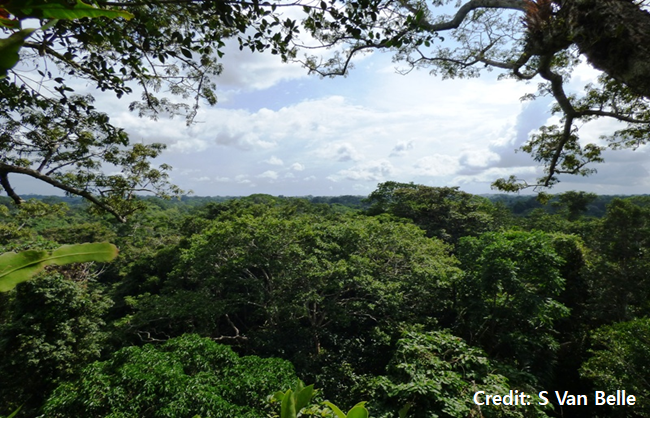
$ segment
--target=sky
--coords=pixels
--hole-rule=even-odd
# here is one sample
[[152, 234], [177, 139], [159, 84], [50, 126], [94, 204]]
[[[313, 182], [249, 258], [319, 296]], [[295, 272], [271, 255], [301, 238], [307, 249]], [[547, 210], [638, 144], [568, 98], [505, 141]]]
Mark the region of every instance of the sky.
[[[413, 182], [433, 186], [459, 186], [461, 190], [476, 194], [499, 193], [489, 187], [496, 179], [514, 174], [533, 183], [541, 174], [541, 168], [528, 154], [516, 151], [535, 129], [558, 118], [550, 115], [550, 99], [520, 102], [523, 94], [535, 92], [538, 81], [528, 83], [497, 79], [497, 73], [488, 73], [477, 79], [443, 80], [422, 70], [403, 75], [398, 73], [389, 53], [374, 53], [357, 60], [349, 76], [327, 79], [308, 74], [300, 65], [283, 63], [274, 55], [242, 52], [230, 44], [223, 59], [224, 70], [217, 80], [218, 105], [203, 104], [193, 125], [187, 127], [183, 118], [151, 120], [127, 111], [132, 98], [117, 99], [109, 93], [94, 92], [98, 109], [108, 112], [114, 125], [125, 128], [134, 142], [163, 142], [168, 147], [156, 162], [172, 165], [171, 182], [198, 196], [242, 196], [258, 193], [289, 196], [322, 195], [368, 195], [383, 181]], [[606, 163], [597, 165], [598, 173], [589, 177], [562, 176], [562, 181], [550, 194], [574, 189], [602, 194], [644, 194], [650, 191], [648, 148], [643, 147], [636, 151], [605, 152]], [[598, 143], [599, 136], [616, 128], [612, 122], [595, 122], [581, 127], [581, 140]], [[24, 193], [49, 194], [55, 192], [37, 181], [21, 179], [14, 184]], [[575, 89], [594, 79], [598, 73], [586, 65], [577, 68], [571, 84]]]

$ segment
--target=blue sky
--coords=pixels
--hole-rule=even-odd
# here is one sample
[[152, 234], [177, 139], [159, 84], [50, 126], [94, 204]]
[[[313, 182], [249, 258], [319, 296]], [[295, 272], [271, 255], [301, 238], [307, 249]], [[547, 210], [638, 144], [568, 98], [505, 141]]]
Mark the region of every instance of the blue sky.
[[[224, 58], [224, 73], [217, 79], [219, 103], [213, 108], [204, 103], [193, 126], [186, 127], [182, 119], [160, 119], [156, 121], [138, 117], [126, 109], [132, 98], [119, 100], [105, 93], [96, 92], [98, 108], [109, 112], [113, 123], [126, 129], [134, 142], [163, 142], [169, 146], [157, 162], [172, 164], [172, 182], [201, 196], [267, 194], [294, 196], [309, 195], [367, 195], [382, 181], [414, 182], [435, 186], [458, 186], [465, 191], [478, 194], [494, 192], [489, 186], [495, 179], [513, 174], [533, 182], [540, 174], [539, 168], [528, 154], [515, 152], [533, 130], [555, 118], [549, 115], [549, 100], [521, 103], [520, 96], [535, 91], [537, 81], [528, 84], [511, 80], [497, 81], [497, 73], [489, 73], [478, 79], [442, 80], [423, 71], [414, 71], [407, 75], [398, 74], [389, 54], [375, 53], [359, 59], [347, 78], [321, 79], [295, 64], [285, 64], [270, 54], [254, 54], [229, 47]], [[606, 194], [639, 194], [648, 192], [648, 159], [646, 147], [635, 152], [621, 151], [605, 154], [607, 163], [598, 166], [598, 174], [590, 177], [564, 177], [555, 192], [574, 189]], [[598, 122], [582, 127], [582, 139], [592, 142], [616, 126]], [[583, 64], [575, 71], [572, 85], [577, 88], [594, 79], [597, 73]], [[38, 182], [22, 180], [16, 184], [23, 193], [52, 193]]]

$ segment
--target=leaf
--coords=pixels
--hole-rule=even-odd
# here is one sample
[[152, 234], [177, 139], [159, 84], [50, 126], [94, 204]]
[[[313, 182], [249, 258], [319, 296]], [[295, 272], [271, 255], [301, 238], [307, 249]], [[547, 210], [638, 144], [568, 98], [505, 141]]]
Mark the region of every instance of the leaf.
[[296, 418], [296, 408], [294, 394], [290, 388], [286, 393], [282, 401], [281, 406], [281, 418]]
[[42, 271], [49, 265], [61, 265], [94, 261], [99, 262], [107, 262], [112, 260], [118, 255], [118, 248], [112, 244], [104, 242], [105, 243], [88, 243], [62, 246], [50, 252], [46, 251], [30, 250], [18, 253], [12, 252], [0, 255], [0, 292], [5, 292], [14, 288], [17, 284], [28, 280]]
[[307, 406], [311, 400], [314, 394], [314, 384], [308, 386], [296, 391], [295, 393], [296, 407], [296, 411], [299, 412], [303, 408]]
[[347, 417], [337, 406], [332, 403], [328, 401], [324, 401], [325, 404], [329, 406], [337, 417], [342, 418], [347, 418]]
[[35, 1], [29, 4], [29, 8], [25, 8], [24, 1], [19, 1], [15, 0], [5, 5], [5, 9], [14, 15], [23, 18], [32, 17], [42, 19], [64, 19], [71, 20], [85, 18], [107, 17], [112, 19], [120, 17], [130, 19], [134, 16], [128, 12], [120, 10], [103, 9], [84, 3], [79, 0], [71, 7], [67, 1], [53, 1], [47, 2], [39, 1]]
[[363, 401], [365, 402], [360, 402], [358, 403], [352, 408], [348, 411], [347, 418], [367, 418], [369, 417], [369, 413], [367, 409], [365, 407], [365, 403], [367, 402]]
[[407, 416], [407, 414], [410, 409], [412, 405], [411, 403], [407, 403], [399, 410], [398, 415], [401, 418], [406, 418]]
[[20, 405], [16, 410], [6, 417], [9, 418], [14, 418], [22, 408], [23, 405]]
[[19, 29], [20, 27], [20, 22], [16, 19], [7, 19], [3, 17], [0, 17], [0, 26], [1, 26], [13, 29]]
[[17, 32], [5, 39], [0, 39], [0, 78], [6, 77], [7, 71], [15, 66], [19, 60], [19, 56], [18, 52], [23, 45], [25, 41], [36, 29], [31, 28], [29, 29], [24, 29]]

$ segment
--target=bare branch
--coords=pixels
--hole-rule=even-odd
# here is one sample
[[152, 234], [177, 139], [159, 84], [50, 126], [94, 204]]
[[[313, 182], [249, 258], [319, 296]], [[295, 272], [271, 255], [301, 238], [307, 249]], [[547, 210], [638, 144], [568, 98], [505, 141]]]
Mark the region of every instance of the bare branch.
[[19, 205], [25, 202], [13, 189], [9, 182], [8, 177], [8, 171], [0, 171], [0, 184], [4, 189], [9, 197], [13, 200], [16, 205]]
[[452, 20], [435, 24], [427, 22], [421, 22], [420, 25], [422, 28], [432, 32], [444, 31], [458, 28], [469, 13], [474, 10], [479, 9], [505, 9], [518, 10], [522, 12], [526, 12], [527, 5], [527, 1], [523, 0], [471, 0], [463, 5], [452, 19]]

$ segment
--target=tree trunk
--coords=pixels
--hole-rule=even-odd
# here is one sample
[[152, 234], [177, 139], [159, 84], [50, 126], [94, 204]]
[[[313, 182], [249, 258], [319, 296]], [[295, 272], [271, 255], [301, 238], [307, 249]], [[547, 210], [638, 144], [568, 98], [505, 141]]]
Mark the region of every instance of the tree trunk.
[[581, 53], [585, 55], [592, 66], [604, 72], [616, 80], [625, 84], [635, 93], [650, 99], [650, 14], [629, 0], [559, 0], [560, 10], [558, 17], [565, 20], [568, 25], [571, 39], [578, 47]]

